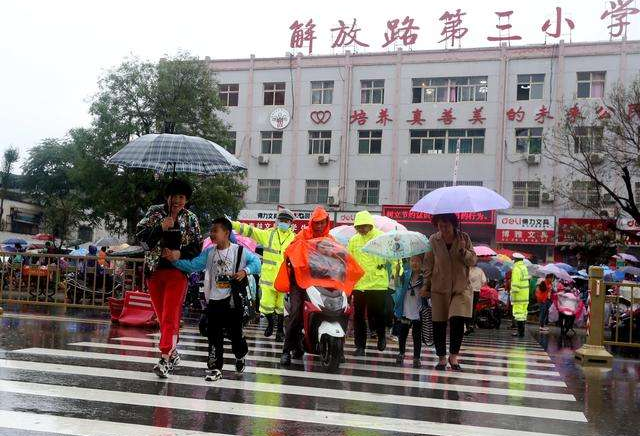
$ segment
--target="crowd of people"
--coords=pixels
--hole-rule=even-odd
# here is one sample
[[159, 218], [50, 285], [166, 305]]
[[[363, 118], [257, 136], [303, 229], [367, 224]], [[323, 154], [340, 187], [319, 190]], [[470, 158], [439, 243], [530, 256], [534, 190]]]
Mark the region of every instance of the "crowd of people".
[[[179, 363], [180, 357], [176, 349], [188, 273], [205, 271], [204, 288], [206, 305], [204, 329], [208, 338], [207, 380], [222, 379], [223, 334], [229, 334], [238, 372], [243, 372], [248, 348], [243, 335], [243, 320], [246, 314], [248, 277], [259, 277], [259, 311], [266, 320], [264, 336], [270, 337], [275, 333], [275, 342], [283, 342], [281, 365], [286, 367], [305, 353], [302, 343], [303, 311], [305, 292], [292, 281], [288, 290], [276, 289], [276, 279], [281, 269], [291, 269], [287, 249], [298, 241], [332, 237], [330, 215], [320, 206], [314, 210], [307, 226], [296, 234], [292, 229], [294, 215], [290, 210], [280, 209], [273, 227], [262, 229], [223, 217], [216, 218], [210, 230], [212, 246], [202, 251], [203, 240], [197, 217], [185, 207], [193, 193], [187, 181], [175, 179], [166, 187], [166, 203], [151, 207], [137, 227], [137, 237], [146, 249], [148, 288], [160, 326], [160, 358], [153, 371], [160, 377], [167, 377]], [[459, 355], [464, 336], [472, 333], [475, 325], [474, 310], [483, 288], [488, 286], [484, 273], [477, 265], [478, 259], [469, 235], [461, 231], [455, 214], [434, 215], [433, 223], [437, 230], [429, 239], [430, 251], [401, 261], [391, 261], [362, 250], [367, 243], [382, 234], [369, 211], [360, 211], [355, 215], [354, 226], [356, 233], [348, 242], [347, 251], [364, 272], [353, 288], [350, 301], [353, 307], [352, 325], [356, 356], [366, 356], [368, 339], [375, 338], [378, 351], [385, 351], [389, 333], [399, 344], [398, 365], [403, 363], [410, 331], [413, 339], [413, 367], [420, 368], [424, 326], [432, 328], [433, 342], [438, 359], [435, 369], [462, 371]], [[510, 279], [511, 303], [517, 336], [523, 337], [528, 310], [530, 277], [522, 255], [516, 253]], [[252, 239], [262, 247], [262, 259], [247, 249], [233, 242], [233, 232]], [[549, 305], [544, 301], [547, 283], [539, 284], [541, 305], [541, 328], [545, 328]], [[430, 314], [429, 326], [424, 325], [425, 308]], [[447, 330], [449, 334], [449, 348], [447, 352]]]

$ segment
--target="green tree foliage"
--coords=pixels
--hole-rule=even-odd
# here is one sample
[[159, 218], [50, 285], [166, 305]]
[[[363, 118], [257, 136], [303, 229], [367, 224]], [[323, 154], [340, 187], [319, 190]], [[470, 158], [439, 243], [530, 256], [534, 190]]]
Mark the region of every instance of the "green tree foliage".
[[29, 155], [23, 167], [23, 188], [43, 209], [45, 231], [52, 234], [59, 239], [61, 246], [68, 238], [70, 229], [79, 225], [85, 215], [82, 208], [79, 196], [79, 191], [72, 181], [72, 175], [74, 171], [75, 151], [73, 140], [69, 139], [60, 140], [56, 139], [45, 139], [38, 145], [29, 150]]
[[[207, 65], [185, 53], [181, 53], [174, 57], [155, 64], [134, 58], [125, 60], [121, 65], [107, 72], [99, 82], [99, 90], [91, 101], [90, 112], [93, 118], [91, 128], [71, 131], [69, 136], [75, 147], [75, 170], [71, 177], [82, 192], [81, 200], [90, 220], [103, 220], [110, 230], [132, 236], [137, 222], [150, 205], [162, 200], [162, 190], [168, 179], [168, 175], [159, 176], [150, 171], [138, 169], [120, 169], [105, 164], [107, 158], [138, 136], [150, 133], [161, 133], [167, 130], [174, 133], [198, 136], [223, 144], [227, 141], [228, 133], [226, 125], [216, 114], [224, 109], [218, 97], [217, 85]], [[246, 189], [241, 176], [225, 175], [208, 178], [180, 174], [194, 182], [196, 192], [192, 204], [193, 209], [204, 218], [226, 213], [235, 216], [242, 206], [242, 195]]]
[[19, 157], [18, 149], [14, 147], [9, 147], [4, 151], [2, 164], [0, 178], [0, 230], [4, 230], [4, 222], [1, 220], [4, 215], [4, 202], [7, 195], [7, 192], [10, 187], [12, 177], [11, 172]]

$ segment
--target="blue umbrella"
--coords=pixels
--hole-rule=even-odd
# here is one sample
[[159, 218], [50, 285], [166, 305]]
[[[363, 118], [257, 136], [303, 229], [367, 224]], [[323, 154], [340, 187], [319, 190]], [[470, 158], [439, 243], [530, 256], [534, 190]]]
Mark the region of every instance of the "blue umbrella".
[[84, 256], [88, 254], [88, 250], [84, 248], [79, 248], [74, 250], [69, 253], [70, 256]]
[[565, 263], [564, 263], [561, 262], [553, 264], [560, 268], [566, 271], [571, 274], [577, 274], [578, 272], [576, 268], [570, 265]]
[[2, 242], [2, 244], [7, 245], [12, 245], [19, 244], [24, 246], [28, 245], [28, 242], [26, 240], [19, 238], [8, 238]]
[[10, 252], [14, 253], [18, 251], [17, 250], [15, 247], [15, 246], [10, 245], [6, 245], [2, 247], [2, 251], [6, 252]]

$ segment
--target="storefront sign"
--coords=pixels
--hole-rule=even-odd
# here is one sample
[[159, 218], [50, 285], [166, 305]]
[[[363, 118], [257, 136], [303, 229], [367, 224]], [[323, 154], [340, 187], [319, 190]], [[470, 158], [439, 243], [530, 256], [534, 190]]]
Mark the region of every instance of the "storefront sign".
[[[261, 229], [265, 229], [273, 227], [278, 215], [278, 211], [274, 209], [270, 210], [250, 209], [243, 209], [239, 212], [238, 221], [249, 224]], [[307, 225], [311, 217], [312, 211], [292, 211], [294, 215], [293, 230], [297, 232]], [[333, 225], [334, 215], [329, 211], [333, 226], [354, 224], [353, 223], [356, 212], [337, 212], [337, 223]]]
[[613, 220], [576, 218], [560, 218], [558, 221], [558, 236], [557, 241], [559, 244], [576, 242], [576, 232], [572, 229], [577, 228], [583, 231], [585, 236], [591, 233], [603, 232], [612, 230], [615, 223]]
[[617, 224], [617, 228], [621, 230], [628, 231], [633, 231], [640, 232], [640, 226], [633, 218], [626, 217], [618, 219]]
[[[382, 214], [401, 223], [418, 223], [431, 222], [431, 215], [424, 213], [411, 211], [412, 205], [382, 205]], [[492, 211], [484, 211], [482, 212], [467, 212], [457, 214], [460, 224], [487, 225], [493, 225], [495, 222], [495, 213]]]
[[496, 242], [501, 243], [529, 244], [544, 245], [555, 245], [555, 216], [517, 215], [498, 215], [496, 222]]

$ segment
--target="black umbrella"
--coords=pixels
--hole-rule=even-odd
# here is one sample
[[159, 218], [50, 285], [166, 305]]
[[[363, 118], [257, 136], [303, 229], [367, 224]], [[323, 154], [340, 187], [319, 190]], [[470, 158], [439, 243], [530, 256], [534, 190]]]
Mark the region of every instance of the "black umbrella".
[[247, 169], [246, 165], [222, 147], [206, 139], [192, 136], [164, 133], [166, 134], [148, 134], [136, 139], [109, 158], [108, 163], [128, 167], [149, 169], [159, 172], [183, 172], [207, 175], [238, 172]]
[[485, 262], [478, 262], [477, 265], [480, 269], [482, 269], [486, 276], [487, 280], [493, 280], [498, 281], [502, 279], [503, 275], [499, 268], [489, 263]]

